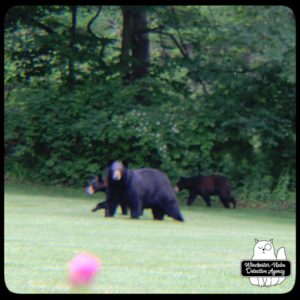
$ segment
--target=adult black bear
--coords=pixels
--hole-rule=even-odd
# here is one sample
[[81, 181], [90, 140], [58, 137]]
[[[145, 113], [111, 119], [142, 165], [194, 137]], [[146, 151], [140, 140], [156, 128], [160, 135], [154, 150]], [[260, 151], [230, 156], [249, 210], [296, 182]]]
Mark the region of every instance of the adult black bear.
[[167, 176], [162, 172], [158, 170], [149, 168], [133, 170], [127, 169], [127, 163], [123, 161], [110, 162], [108, 166], [108, 176], [107, 199], [108, 210], [110, 215], [114, 215], [117, 205], [124, 203], [130, 208], [131, 216], [133, 218], [139, 218], [144, 208], [151, 208], [154, 219], [161, 220], [167, 215], [179, 221], [184, 221], [179, 209], [179, 205], [175, 193]]
[[230, 208], [229, 203], [232, 203], [234, 208], [236, 207], [236, 200], [232, 197], [231, 192], [229, 181], [226, 177], [222, 176], [215, 175], [205, 176], [197, 175], [199, 176], [188, 177], [190, 178], [184, 177], [180, 177], [175, 187], [175, 191], [177, 192], [185, 189], [189, 191], [189, 197], [186, 204], [191, 205], [197, 196], [197, 195], [201, 195], [204, 200], [209, 208], [211, 205], [210, 196], [218, 195], [221, 201], [225, 208]]
[[[94, 177], [90, 184], [86, 187], [85, 191], [90, 195], [91, 195], [98, 192], [107, 192], [107, 178], [102, 179], [102, 175], [99, 175]], [[92, 209], [92, 212], [94, 212], [101, 209], [105, 209], [105, 213], [107, 216], [107, 202], [105, 199], [105, 201], [98, 203], [95, 208]], [[122, 213], [123, 215], [127, 215], [127, 206], [125, 205], [121, 205]]]

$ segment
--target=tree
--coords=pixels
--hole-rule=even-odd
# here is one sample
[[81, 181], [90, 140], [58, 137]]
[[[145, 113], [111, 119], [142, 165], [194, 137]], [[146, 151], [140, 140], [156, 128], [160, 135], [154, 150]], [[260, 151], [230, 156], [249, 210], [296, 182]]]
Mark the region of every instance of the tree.
[[123, 24], [122, 45], [120, 62], [123, 72], [123, 76], [125, 83], [131, 83], [136, 80], [147, 75], [150, 59], [150, 47], [148, 33], [148, 22], [146, 9], [134, 6], [122, 6], [123, 20]]
[[[120, 60], [120, 65], [122, 72], [123, 81], [125, 85], [131, 84], [137, 80], [145, 77], [148, 75], [148, 71], [150, 60], [150, 44], [148, 34], [148, 23], [147, 12], [145, 8], [137, 6], [122, 6], [123, 22], [122, 45]], [[142, 103], [142, 104], [147, 102], [145, 94], [145, 85], [139, 94], [135, 96], [137, 103]]]
[[75, 46], [76, 40], [76, 34], [77, 14], [77, 6], [70, 6], [71, 17], [72, 19], [70, 30], [70, 43], [69, 45], [70, 49], [68, 59], [68, 76], [67, 83], [69, 90], [73, 90], [75, 83], [75, 74], [74, 63], [74, 59], [76, 56], [76, 50]]

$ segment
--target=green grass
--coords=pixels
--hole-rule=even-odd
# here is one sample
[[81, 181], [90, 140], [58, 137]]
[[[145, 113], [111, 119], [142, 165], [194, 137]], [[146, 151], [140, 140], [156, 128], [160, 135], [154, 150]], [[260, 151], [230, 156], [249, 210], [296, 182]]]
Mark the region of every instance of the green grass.
[[[10, 184], [5, 184], [5, 281], [9, 290], [16, 293], [193, 293], [285, 293], [293, 288], [295, 280], [295, 212], [261, 210], [246, 208], [239, 208], [235, 210], [225, 210], [214, 201], [212, 208], [197, 205], [190, 207], [182, 206], [182, 212], [186, 221], [181, 223], [167, 217], [164, 221], [153, 221], [150, 210], [145, 210], [144, 216], [139, 220], [133, 220], [118, 213], [114, 218], [103, 218], [103, 211], [94, 213], [89, 212], [104, 194], [99, 194], [92, 197], [85, 196], [83, 190], [29, 185]], [[254, 239], [273, 239], [276, 251], [279, 247], [285, 247], [288, 258], [292, 263], [292, 275], [279, 286], [264, 288], [251, 285], [248, 279], [240, 276], [240, 260], [251, 259]], [[70, 258], [82, 251], [94, 253], [101, 259], [102, 269], [92, 284], [83, 290], [73, 289], [67, 281], [67, 268]]]

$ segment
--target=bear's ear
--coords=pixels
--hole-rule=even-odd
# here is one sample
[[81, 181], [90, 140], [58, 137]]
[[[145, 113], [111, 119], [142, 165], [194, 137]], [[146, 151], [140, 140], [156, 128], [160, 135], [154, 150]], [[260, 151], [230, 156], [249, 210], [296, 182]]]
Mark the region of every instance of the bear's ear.
[[127, 160], [122, 160], [122, 163], [125, 168], [129, 168], [128, 167], [129, 164]]
[[255, 238], [255, 243], [258, 243], [260, 241], [256, 239]]

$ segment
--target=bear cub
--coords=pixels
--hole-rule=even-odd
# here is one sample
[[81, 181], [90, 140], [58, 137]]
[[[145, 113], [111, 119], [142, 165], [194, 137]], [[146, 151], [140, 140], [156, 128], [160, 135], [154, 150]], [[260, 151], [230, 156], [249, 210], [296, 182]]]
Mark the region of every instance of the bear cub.
[[204, 200], [209, 208], [211, 205], [211, 200], [209, 196], [218, 195], [220, 200], [225, 208], [230, 208], [230, 202], [233, 206], [233, 208], [236, 208], [236, 201], [231, 194], [231, 190], [229, 181], [226, 177], [222, 176], [215, 175], [205, 176], [197, 175], [199, 176], [185, 177], [180, 177], [175, 187], [175, 191], [178, 192], [182, 190], [189, 190], [189, 196], [187, 202], [188, 206], [192, 204], [198, 195], [202, 196]]

